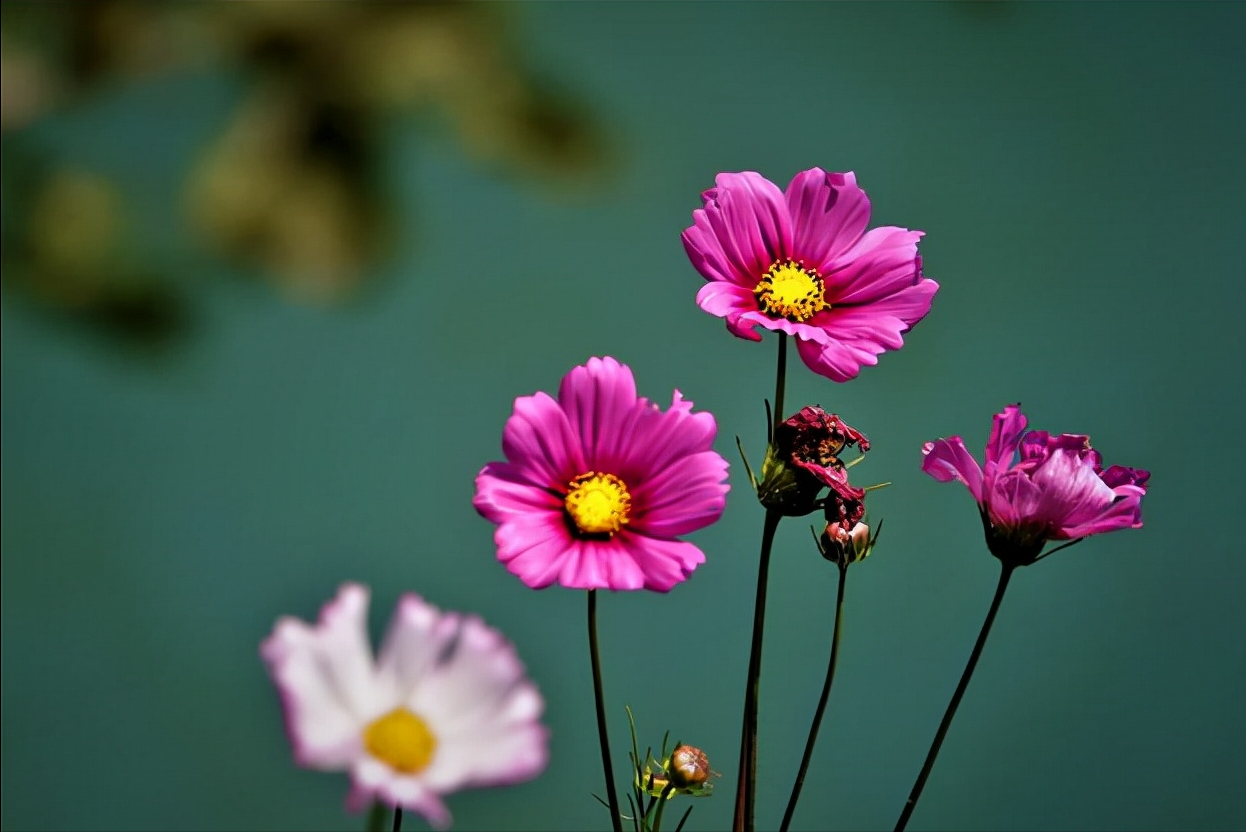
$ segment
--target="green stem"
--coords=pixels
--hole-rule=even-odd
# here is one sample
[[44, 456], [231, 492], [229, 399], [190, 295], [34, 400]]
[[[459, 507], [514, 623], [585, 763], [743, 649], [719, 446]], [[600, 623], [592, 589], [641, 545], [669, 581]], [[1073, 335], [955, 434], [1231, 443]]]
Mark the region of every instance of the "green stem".
[[775, 430], [783, 421], [783, 410], [785, 391], [785, 373], [787, 346], [787, 338], [785, 334], [779, 333], [774, 403], [773, 422], [769, 439], [773, 440]]
[[614, 832], [622, 832], [622, 819], [613, 772], [606, 719], [598, 643], [596, 616], [596, 590], [591, 588], [588, 592], [587, 614], [588, 632], [599, 738], [609, 807]]
[[782, 823], [779, 832], [786, 832], [789, 828], [810, 762], [833, 682], [837, 663], [841, 629], [841, 621], [847, 570], [847, 564], [840, 564], [839, 568], [837, 595], [829, 660], [824, 684], [811, 726], [803, 756], [792, 790]]
[[401, 806], [395, 806], [394, 810], [392, 828], [392, 832], [400, 832], [402, 824], [402, 810]]
[[[766, 511], [760, 548], [758, 577], [749, 665], [747, 674], [735, 811], [732, 832], [754, 832], [757, 762], [757, 732], [759, 688], [769, 564], [773, 539], [782, 515], [772, 509]], [[767, 440], [772, 441], [777, 427], [783, 420], [783, 407], [787, 345], [786, 335], [778, 333], [774, 410]]]
[[670, 793], [674, 788], [673, 784], [669, 784], [663, 788], [660, 795], [653, 826], [652, 827], [652, 832], [660, 832], [664, 809], [666, 804], [670, 798]]
[[750, 657], [746, 685], [740, 756], [740, 770], [737, 796], [734, 832], [751, 832], [754, 828], [757, 757], [758, 709], [760, 685], [760, 675], [768, 579], [768, 571], [774, 534], [783, 515], [770, 509], [765, 516], [760, 552], [758, 577]]
[[999, 580], [994, 597], [979, 635], [967, 664], [942, 720], [921, 770], [916, 780], [895, 828], [896, 832], [903, 832], [922, 792], [949, 727], [969, 682], [986, 641], [1008, 584], [1011, 575], [1015, 567], [1003, 562]]
[[385, 819], [387, 812], [387, 808], [385, 804], [379, 800], [374, 800], [370, 808], [366, 827], [369, 832], [383, 832]]

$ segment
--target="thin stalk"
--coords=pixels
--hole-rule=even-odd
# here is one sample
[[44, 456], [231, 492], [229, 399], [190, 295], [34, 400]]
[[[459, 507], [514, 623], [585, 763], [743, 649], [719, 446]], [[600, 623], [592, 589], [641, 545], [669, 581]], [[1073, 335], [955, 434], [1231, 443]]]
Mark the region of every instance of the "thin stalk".
[[787, 338], [785, 334], [778, 333], [778, 349], [776, 373], [773, 422], [769, 439], [773, 439], [775, 429], [783, 422], [783, 410], [785, 391], [785, 372], [787, 348]]
[[394, 810], [392, 828], [392, 832], [400, 832], [402, 824], [402, 810], [401, 806], [395, 806]]
[[383, 832], [384, 828], [387, 809], [386, 805], [380, 800], [374, 800], [370, 808], [366, 827], [369, 832]]
[[597, 724], [609, 807], [614, 832], [622, 832], [622, 820], [613, 771], [605, 713], [604, 698], [598, 643], [596, 616], [596, 590], [590, 589], [587, 593], [587, 622], [596, 709]]
[[803, 785], [832, 686], [837, 664], [841, 627], [841, 621], [847, 570], [847, 564], [840, 564], [838, 568], [838, 585], [830, 652], [827, 671], [820, 698], [811, 725], [803, 756], [779, 831], [786, 832], [789, 828]]
[[916, 780], [895, 828], [895, 832], [903, 832], [922, 792], [949, 727], [975, 668], [990, 631], [1015, 566], [1003, 562], [1001, 572], [995, 594], [979, 635], [967, 664], [942, 720], [921, 770]]
[[[757, 733], [759, 689], [769, 562], [774, 535], [782, 515], [772, 509], [766, 511], [760, 548], [758, 577], [750, 657], [746, 685], [733, 832], [754, 832], [757, 762]], [[768, 438], [772, 442], [777, 426], [782, 423], [787, 345], [787, 336], [779, 332], [774, 404]]]
[[669, 784], [664, 788], [660, 794], [656, 814], [652, 828], [652, 832], [660, 832], [661, 825], [665, 806], [670, 798], [670, 794], [674, 789], [674, 784]]

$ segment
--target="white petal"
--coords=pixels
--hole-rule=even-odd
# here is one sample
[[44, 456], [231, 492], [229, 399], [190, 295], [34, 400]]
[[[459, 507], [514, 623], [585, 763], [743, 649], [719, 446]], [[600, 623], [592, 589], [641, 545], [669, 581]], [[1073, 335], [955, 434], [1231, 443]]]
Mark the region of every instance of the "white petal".
[[356, 584], [344, 584], [335, 599], [322, 608], [318, 625], [312, 626], [292, 618], [282, 618], [260, 649], [280, 693], [289, 735], [299, 764], [326, 769], [345, 769], [358, 754], [362, 728], [385, 704], [376, 686], [366, 630], [368, 590]]

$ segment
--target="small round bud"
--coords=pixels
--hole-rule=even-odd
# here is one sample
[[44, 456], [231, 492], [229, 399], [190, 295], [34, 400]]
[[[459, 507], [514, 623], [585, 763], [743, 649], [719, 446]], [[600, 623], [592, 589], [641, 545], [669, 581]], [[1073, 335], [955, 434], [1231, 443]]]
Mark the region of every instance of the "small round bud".
[[862, 560], [870, 554], [877, 536], [871, 537], [870, 527], [862, 522], [856, 522], [851, 529], [846, 529], [843, 525], [829, 522], [820, 540], [822, 554], [826, 559], [845, 567], [855, 562]]
[[681, 789], [695, 789], [706, 784], [711, 771], [707, 756], [698, 748], [687, 745], [681, 745], [676, 747], [671, 754], [668, 766], [668, 775], [672, 784]]

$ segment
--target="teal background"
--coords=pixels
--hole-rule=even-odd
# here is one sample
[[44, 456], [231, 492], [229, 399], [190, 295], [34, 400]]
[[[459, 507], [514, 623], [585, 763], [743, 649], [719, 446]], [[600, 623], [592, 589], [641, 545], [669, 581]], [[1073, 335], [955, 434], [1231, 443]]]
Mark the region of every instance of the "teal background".
[[[919, 472], [921, 442], [958, 433], [980, 450], [993, 412], [1020, 400], [1035, 427], [1089, 434], [1108, 460], [1152, 470], [1143, 529], [1095, 538], [1017, 575], [910, 829], [1228, 829], [1244, 827], [1246, 649], [1242, 646], [1242, 234], [1246, 221], [1244, 6], [1230, 3], [996, 4], [533, 3], [512, 13], [519, 43], [602, 112], [620, 155], [614, 177], [592, 193], [558, 199], [470, 164], [451, 141], [415, 144], [412, 123], [395, 121], [386, 140], [388, 186], [420, 203], [418, 231], [404, 238], [366, 301], [336, 310], [289, 305], [255, 283], [186, 279], [202, 312], [193, 339], [156, 359], [117, 352], [5, 292], [2, 319], [2, 781], [4, 829], [360, 829], [364, 818], [344, 814], [345, 776], [295, 769], [257, 648], [279, 614], [312, 617], [344, 579], [369, 583], [378, 630], [401, 591], [415, 591], [444, 608], [476, 611], [511, 637], [546, 697], [553, 760], [542, 779], [510, 789], [461, 793], [448, 800], [459, 829], [579, 830], [609, 826], [589, 791], [602, 791], [580, 592], [528, 590], [493, 560], [490, 526], [471, 509], [474, 472], [500, 454], [500, 433], [514, 397], [555, 388], [565, 371], [593, 355], [611, 354], [633, 367], [642, 395], [665, 401], [674, 387], [716, 416], [733, 487], [723, 521], [692, 536], [709, 560], [670, 595], [622, 594], [602, 597], [601, 628], [616, 766], [625, 769], [625, 702], [636, 711], [645, 743], [666, 730], [705, 749], [723, 776], [719, 795], [698, 803], [687, 829], [728, 827], [762, 510], [749, 497], [732, 435], [761, 460], [764, 397], [772, 395], [774, 344], [737, 341], [692, 302], [699, 284], [678, 239], [717, 170], [755, 169], [782, 184], [806, 166], [855, 171], [874, 203], [874, 222], [923, 228], [926, 272], [944, 287], [905, 347], [841, 386], [790, 363], [787, 409], [820, 402], [867, 432], [875, 446], [859, 477], [894, 482], [870, 501], [887, 526], [873, 558], [850, 571], [840, 673], [795, 828], [892, 828], [980, 624], [996, 578], [970, 497]], [[805, 522], [781, 527], [773, 567], [762, 694], [760, 827], [779, 820], [824, 670], [835, 572], [813, 552]], [[147, 86], [42, 125], [68, 155], [133, 177], [154, 234], [166, 234], [174, 179], [237, 96], [227, 81], [198, 75]]]

